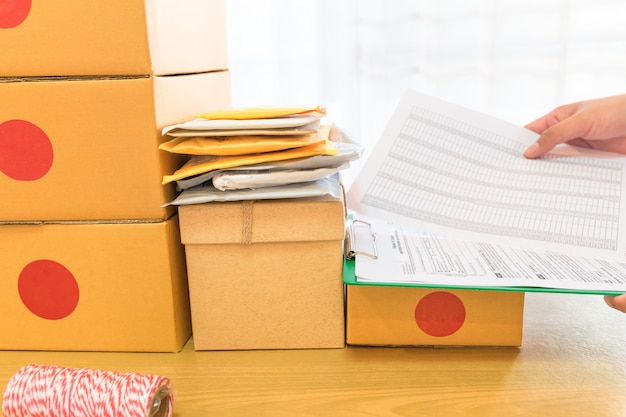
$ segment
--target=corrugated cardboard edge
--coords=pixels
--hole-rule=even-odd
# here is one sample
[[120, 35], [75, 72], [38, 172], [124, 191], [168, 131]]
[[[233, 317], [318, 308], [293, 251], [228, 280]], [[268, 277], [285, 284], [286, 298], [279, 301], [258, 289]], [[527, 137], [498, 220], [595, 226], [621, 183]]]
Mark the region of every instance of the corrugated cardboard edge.
[[158, 218], [148, 219], [108, 219], [102, 220], [98, 219], [90, 220], [64, 220], [26, 221], [0, 221], [0, 227], [4, 225], [37, 225], [58, 224], [77, 225], [100, 224], [149, 224], [166, 222], [176, 215], [173, 214], [165, 219]]
[[30, 82], [48, 82], [71, 81], [87, 81], [110, 80], [128, 80], [146, 78], [150, 78], [154, 76], [149, 75], [110, 75], [102, 76], [98, 75], [88, 76], [33, 76], [11, 77], [0, 77], [0, 83]]

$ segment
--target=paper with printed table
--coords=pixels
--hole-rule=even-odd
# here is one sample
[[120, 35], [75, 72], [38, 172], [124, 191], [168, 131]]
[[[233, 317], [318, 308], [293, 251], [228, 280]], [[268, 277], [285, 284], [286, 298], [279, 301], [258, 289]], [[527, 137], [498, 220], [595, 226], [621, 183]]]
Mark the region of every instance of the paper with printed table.
[[348, 192], [348, 207], [358, 221], [350, 229], [353, 239], [349, 244], [359, 252], [377, 251], [378, 259], [357, 253], [354, 263], [347, 260], [345, 281], [352, 284], [403, 285], [532, 291], [574, 292], [611, 294], [626, 293], [626, 156], [561, 145], [540, 159], [532, 160], [523, 157], [523, 151], [539, 136], [525, 128], [410, 90], [403, 97], [382, 136]]

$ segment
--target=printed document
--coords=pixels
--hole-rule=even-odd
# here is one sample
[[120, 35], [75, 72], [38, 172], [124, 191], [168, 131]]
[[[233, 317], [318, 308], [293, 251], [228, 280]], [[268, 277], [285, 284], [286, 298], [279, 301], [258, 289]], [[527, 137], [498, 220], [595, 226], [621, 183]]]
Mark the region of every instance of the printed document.
[[[375, 225], [388, 242], [377, 239], [380, 245], [388, 244], [394, 228], [400, 227], [406, 241], [420, 241], [421, 249], [418, 256], [427, 254], [447, 260], [446, 267], [429, 277], [450, 280], [452, 276], [481, 276], [466, 271], [488, 271], [503, 285], [522, 285], [605, 291], [626, 291], [626, 214], [626, 156], [561, 145], [540, 159], [530, 160], [523, 157], [525, 148], [535, 141], [538, 135], [524, 128], [410, 90], [405, 94], [382, 136], [348, 193], [348, 207], [357, 214], [382, 220], [394, 226]], [[378, 280], [407, 281], [407, 275], [386, 273], [386, 278], [371, 273], [376, 269], [366, 257], [357, 256], [356, 275]], [[428, 276], [419, 270], [436, 258], [413, 261], [416, 282]], [[448, 271], [454, 265], [464, 273]], [[477, 286], [488, 285], [476, 279]], [[379, 268], [386, 259], [380, 256]], [[419, 240], [428, 235], [428, 243]]]

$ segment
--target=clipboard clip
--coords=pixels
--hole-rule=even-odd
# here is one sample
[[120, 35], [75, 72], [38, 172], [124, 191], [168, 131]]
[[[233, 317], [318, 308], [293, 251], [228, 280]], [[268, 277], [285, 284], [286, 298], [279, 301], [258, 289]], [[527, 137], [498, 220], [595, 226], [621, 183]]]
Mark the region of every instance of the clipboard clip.
[[[354, 259], [356, 255], [363, 255], [374, 259], [378, 259], [377, 243], [376, 242], [377, 238], [376, 234], [372, 232], [371, 224], [365, 221], [357, 219], [348, 220], [345, 242], [345, 246], [344, 250], [346, 259], [350, 260]], [[371, 243], [372, 251], [368, 252], [356, 250], [356, 239], [354, 231], [355, 223], [365, 225], [369, 230], [368, 234], [371, 238]]]

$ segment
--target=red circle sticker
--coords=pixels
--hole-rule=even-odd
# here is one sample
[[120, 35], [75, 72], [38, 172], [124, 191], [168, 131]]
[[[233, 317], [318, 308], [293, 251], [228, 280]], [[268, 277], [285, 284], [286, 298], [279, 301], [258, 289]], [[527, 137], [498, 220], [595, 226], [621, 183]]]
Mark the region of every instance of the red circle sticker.
[[20, 25], [27, 17], [31, 9], [31, 0], [0, 0], [0, 29], [9, 29]]
[[77, 306], [79, 298], [79, 286], [72, 273], [64, 266], [54, 261], [42, 259], [34, 261], [25, 266], [18, 277], [18, 291], [23, 304], [34, 314], [44, 319], [53, 320], [63, 319], [71, 314]]
[[444, 337], [452, 335], [456, 332], [463, 326], [466, 316], [466, 311], [463, 302], [455, 295], [448, 292], [440, 291], [430, 293], [422, 298], [418, 303], [415, 309], [415, 320], [420, 329], [425, 333], [431, 336], [438, 337]]
[[34, 124], [24, 120], [15, 119], [0, 123], [0, 171], [11, 178], [20, 181], [30, 181], [37, 180], [46, 175], [52, 166], [53, 158], [53, 147], [46, 133], [40, 128]]

